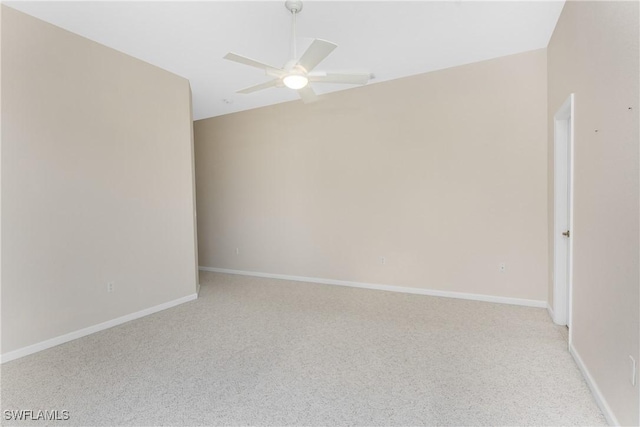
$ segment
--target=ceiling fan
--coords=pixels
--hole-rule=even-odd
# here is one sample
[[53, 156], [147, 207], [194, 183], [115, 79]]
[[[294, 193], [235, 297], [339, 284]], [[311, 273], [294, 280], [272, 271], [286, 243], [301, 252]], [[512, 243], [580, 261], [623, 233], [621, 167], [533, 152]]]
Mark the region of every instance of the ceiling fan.
[[284, 5], [292, 14], [291, 49], [292, 58], [281, 68], [276, 67], [230, 52], [225, 55], [224, 59], [262, 69], [273, 79], [263, 83], [237, 91], [237, 93], [246, 94], [273, 87], [285, 87], [296, 90], [304, 103], [315, 101], [318, 97], [308, 83], [332, 83], [362, 85], [367, 83], [370, 77], [370, 73], [335, 73], [319, 71], [314, 71], [315, 67], [331, 53], [338, 45], [325, 40], [315, 39], [304, 53], [298, 57], [296, 43], [296, 16], [302, 9], [303, 5], [301, 0], [287, 0]]

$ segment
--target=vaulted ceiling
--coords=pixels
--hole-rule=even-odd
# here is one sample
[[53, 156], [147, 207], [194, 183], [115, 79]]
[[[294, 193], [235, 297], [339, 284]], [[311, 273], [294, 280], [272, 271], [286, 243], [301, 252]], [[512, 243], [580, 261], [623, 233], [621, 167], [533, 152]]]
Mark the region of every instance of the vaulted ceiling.
[[[194, 120], [299, 99], [295, 92], [285, 88], [274, 88], [247, 95], [235, 94], [237, 90], [268, 80], [263, 71], [224, 60], [222, 56], [231, 51], [277, 66], [282, 66], [289, 58], [291, 14], [284, 6], [284, 1], [140, 2], [4, 2], [9, 6], [189, 79], [193, 90]], [[443, 1], [307, 1], [297, 19], [298, 51], [303, 51], [315, 37], [335, 42], [339, 46], [317, 69], [334, 71], [368, 71], [376, 76], [369, 84], [546, 47], [565, 1], [511, 1], [493, 2], [453, 0]], [[332, 84], [313, 84], [318, 94], [347, 89], [353, 86]]]

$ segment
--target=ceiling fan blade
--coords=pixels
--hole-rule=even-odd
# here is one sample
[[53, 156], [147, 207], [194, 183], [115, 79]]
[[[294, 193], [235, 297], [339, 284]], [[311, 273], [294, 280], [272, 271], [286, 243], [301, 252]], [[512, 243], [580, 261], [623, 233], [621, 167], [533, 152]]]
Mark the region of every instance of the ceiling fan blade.
[[279, 79], [274, 79], [269, 81], [256, 85], [237, 91], [236, 93], [247, 94], [255, 92], [261, 90], [273, 87], [276, 87], [279, 81]]
[[230, 52], [224, 56], [224, 60], [225, 59], [242, 64], [247, 65], [261, 69], [265, 70], [267, 74], [275, 76], [281, 76], [287, 73], [283, 70], [269, 65], [234, 53]]
[[302, 67], [308, 72], [309, 72], [332, 52], [337, 46], [336, 44], [320, 39], [314, 39], [312, 43], [300, 58], [297, 64]]
[[317, 95], [309, 85], [308, 85], [303, 88], [298, 90], [298, 93], [304, 104], [309, 103], [317, 101]]
[[326, 73], [323, 75], [309, 75], [309, 81], [313, 82], [326, 83], [353, 84], [360, 85], [364, 85], [369, 81], [370, 77], [370, 73]]

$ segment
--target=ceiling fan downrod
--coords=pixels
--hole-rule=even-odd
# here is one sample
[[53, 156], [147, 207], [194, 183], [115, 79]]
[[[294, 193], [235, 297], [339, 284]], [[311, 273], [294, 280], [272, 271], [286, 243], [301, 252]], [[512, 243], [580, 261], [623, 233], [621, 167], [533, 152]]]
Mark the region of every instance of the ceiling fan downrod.
[[298, 59], [297, 54], [296, 31], [296, 17], [298, 13], [302, 10], [303, 5], [301, 0], [287, 0], [285, 3], [285, 7], [291, 12], [292, 16], [291, 46], [291, 59]]

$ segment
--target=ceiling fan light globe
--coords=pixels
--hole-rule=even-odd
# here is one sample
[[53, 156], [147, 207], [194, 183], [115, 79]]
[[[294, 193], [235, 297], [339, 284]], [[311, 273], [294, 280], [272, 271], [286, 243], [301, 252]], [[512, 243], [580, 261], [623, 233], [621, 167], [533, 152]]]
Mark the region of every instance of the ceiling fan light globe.
[[303, 75], [294, 74], [283, 77], [283, 82], [286, 87], [296, 90], [304, 88], [308, 83], [308, 78]]

